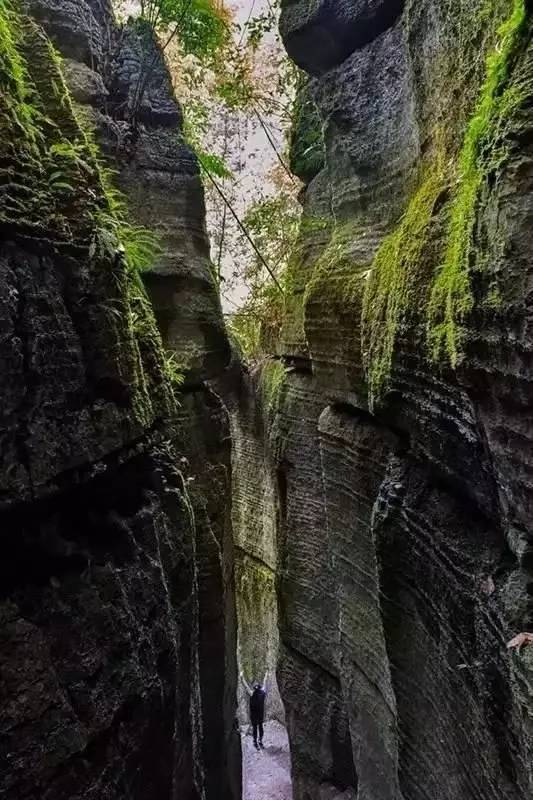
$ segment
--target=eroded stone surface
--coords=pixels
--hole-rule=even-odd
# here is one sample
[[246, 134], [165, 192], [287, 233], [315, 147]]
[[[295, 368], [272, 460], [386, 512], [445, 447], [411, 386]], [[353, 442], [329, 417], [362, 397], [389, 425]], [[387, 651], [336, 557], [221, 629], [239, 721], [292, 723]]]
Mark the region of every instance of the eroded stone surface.
[[[24, 181], [30, 187], [34, 168], [43, 205], [7, 225], [13, 204], [5, 203], [2, 214], [0, 341], [2, 411], [0, 425], [0, 494], [3, 534], [1, 619], [2, 765], [0, 796], [50, 799], [233, 798], [240, 797], [240, 739], [235, 725], [236, 685], [228, 418], [225, 407], [205, 381], [223, 370], [230, 355], [218, 299], [211, 277], [202, 188], [196, 162], [181, 136], [181, 114], [156, 43], [133, 26], [119, 31], [107, 2], [34, 2], [29, 7], [66, 59], [63, 70], [73, 96], [91, 122], [126, 195], [133, 223], [156, 228], [163, 247], [147, 281], [160, 333], [148, 302], [98, 214], [102, 188], [91, 153], [83, 153], [90, 166], [78, 169], [71, 199], [56, 222], [45, 216], [53, 181], [29, 158]], [[58, 124], [50, 136], [72, 138], [80, 132], [67, 104], [58, 101], [62, 85], [43, 33], [28, 24], [32, 37], [25, 54], [48, 116]], [[186, 393], [177, 407], [164, 362], [163, 343], [186, 373]], [[154, 64], [138, 103], [136, 88], [144, 56]]]
[[[284, 3], [281, 26], [289, 54], [312, 75], [304, 91], [314, 100], [323, 125], [324, 167], [300, 172], [307, 183], [304, 194], [305, 221], [291, 273], [282, 341], [275, 356], [287, 366], [282, 392], [261, 425], [244, 430], [247, 474], [268, 474], [261, 486], [272, 485], [278, 522], [276, 533], [280, 660], [278, 679], [287, 714], [295, 800], [317, 800], [330, 793], [368, 800], [452, 800], [482, 797], [525, 800], [532, 792], [531, 750], [532, 650], [508, 651], [505, 642], [532, 625], [530, 483], [531, 336], [527, 306], [532, 259], [530, 236], [532, 197], [531, 146], [531, 19], [523, 29], [507, 75], [513, 86], [528, 86], [522, 108], [509, 124], [505, 155], [485, 177], [475, 210], [472, 288], [475, 308], [465, 323], [463, 360], [452, 370], [444, 354], [436, 364], [429, 355], [426, 305], [447, 244], [449, 206], [456, 190], [461, 146], [486, 75], [486, 54], [501, 52], [497, 31], [511, 11], [508, 2], [422, 0], [416, 3]], [[421, 187], [433, 194], [424, 241], [409, 264], [406, 311], [398, 316], [388, 381], [380, 399], [368, 390], [372, 364], [363, 301], [378, 249], [391, 232], [397, 231]], [[263, 503], [261, 488], [248, 478], [243, 482], [250, 504]], [[390, 303], [400, 302], [401, 281], [386, 288]], [[378, 341], [390, 333], [386, 319], [372, 332]], [[400, 259], [410, 240], [387, 257]]]

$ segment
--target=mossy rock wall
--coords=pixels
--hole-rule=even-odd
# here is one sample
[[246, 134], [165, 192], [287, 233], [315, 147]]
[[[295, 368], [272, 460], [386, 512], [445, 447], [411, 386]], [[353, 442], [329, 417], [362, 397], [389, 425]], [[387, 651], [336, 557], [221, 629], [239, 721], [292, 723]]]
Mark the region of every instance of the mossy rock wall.
[[[266, 673], [267, 700], [265, 712], [267, 719], [277, 719], [284, 724], [285, 716], [277, 687], [277, 668], [279, 651], [277, 594], [277, 577], [275, 572], [260, 562], [255, 562], [248, 556], [243, 554], [236, 560], [236, 587], [238, 626], [238, 656], [239, 666], [249, 684], [254, 681], [263, 682]], [[239, 709], [240, 724], [249, 724], [248, 696], [241, 686]]]
[[[175, 412], [175, 402], [165, 374], [162, 344], [142, 285], [125, 260], [110, 219], [109, 204], [97, 154], [90, 135], [76, 115], [61, 72], [60, 59], [44, 32], [29, 18], [18, 13], [15, 7], [4, 4], [0, 10], [2, 30], [1, 75], [4, 87], [0, 107], [3, 133], [1, 146], [3, 197], [0, 225], [2, 233], [6, 336], [3, 405], [6, 421], [3, 451], [8, 462], [16, 457], [18, 440], [28, 439], [28, 458], [16, 469], [3, 469], [3, 490], [6, 501], [15, 496], [19, 500], [50, 491], [62, 473], [113, 452]], [[29, 392], [25, 387], [29, 372], [32, 376]]]
[[289, 266], [284, 326], [278, 352], [287, 372], [281, 397], [263, 435], [279, 494], [278, 553], [280, 644], [279, 683], [290, 735], [295, 800], [343, 791], [370, 798], [477, 798], [524, 800], [531, 792], [531, 661], [528, 649], [505, 648], [514, 634], [532, 628], [531, 569], [533, 482], [530, 477], [533, 336], [528, 309], [533, 258], [530, 230], [533, 189], [531, 4], [516, 0], [412, 0], [369, 3], [296, 0], [283, 4], [281, 28], [289, 55], [310, 75], [308, 87], [323, 124], [325, 167], [306, 179], [301, 237]]
[[[0, 617], [2, 718], [0, 796], [8, 798], [88, 798], [205, 797], [206, 773], [204, 762], [198, 658], [199, 618], [195, 522], [173, 438], [176, 405], [155, 320], [140, 279], [124, 256], [97, 147], [76, 113], [63, 79], [61, 59], [38, 24], [4, 1], [0, 6], [0, 184], [2, 191], [0, 222], [0, 526], [2, 543]], [[74, 5], [55, 7], [56, 13], [81, 11]], [[77, 32], [82, 35], [84, 17], [78, 14]]]
[[[260, 369], [249, 375], [242, 375], [238, 395], [229, 393], [232, 449], [232, 520], [235, 549], [235, 586], [238, 630], [238, 662], [248, 683], [255, 679], [261, 682], [267, 671], [269, 694], [266, 712], [268, 717], [284, 721], [284, 712], [277, 685], [277, 670], [279, 654], [278, 615], [278, 538], [280, 508], [278, 480], [269, 450], [274, 441], [268, 439], [268, 430], [283, 397], [286, 383], [286, 370], [280, 361], [269, 361]], [[242, 724], [248, 724], [249, 716], [247, 695], [242, 685], [239, 691], [239, 719]]]
[[[524, 55], [530, 33], [524, 2], [466, 0], [453, 4], [427, 1], [407, 4], [395, 24], [361, 49], [355, 49], [343, 66], [311, 79], [306, 88], [320, 117], [325, 143], [325, 178], [332, 190], [330, 209], [317, 212], [314, 181], [308, 188], [302, 237], [312, 239], [310, 219], [330, 232], [330, 241], [314, 259], [296, 255], [291, 266], [282, 349], [288, 355], [294, 348], [294, 324], [298, 325], [318, 369], [327, 361], [338, 367], [338, 384], [366, 386], [371, 406], [390, 388], [393, 364], [410, 329], [428, 366], [456, 365], [464, 353], [468, 315], [474, 304], [474, 276], [487, 259], [475, 227], [485, 190], [501, 171], [521, 127], [521, 111], [532, 93]], [[500, 289], [491, 281], [486, 297], [476, 298], [477, 305], [494, 308], [500, 303]], [[352, 79], [373, 69], [373, 81]], [[396, 55], [394, 75], [388, 69], [391, 51]]]

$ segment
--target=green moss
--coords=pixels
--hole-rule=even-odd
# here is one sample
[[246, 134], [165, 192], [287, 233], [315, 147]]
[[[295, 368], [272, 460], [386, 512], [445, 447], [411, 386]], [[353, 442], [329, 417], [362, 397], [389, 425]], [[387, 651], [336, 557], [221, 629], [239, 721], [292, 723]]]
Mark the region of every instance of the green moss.
[[256, 595], [262, 596], [267, 595], [275, 588], [275, 574], [272, 569], [244, 555], [239, 569], [238, 584], [238, 591], [241, 596]]
[[299, 257], [293, 252], [287, 271], [285, 283], [285, 292], [283, 301], [281, 334], [284, 341], [289, 342], [292, 347], [306, 347], [304, 321], [304, 305], [305, 277], [301, 275]]
[[259, 385], [260, 394], [263, 400], [264, 406], [270, 412], [274, 412], [279, 405], [286, 379], [287, 372], [282, 360], [272, 360], [266, 362], [261, 371]]
[[361, 231], [357, 220], [333, 227], [330, 239], [314, 263], [311, 275], [305, 289], [303, 300], [304, 309], [314, 298], [321, 298], [337, 304], [343, 307], [350, 306], [358, 295], [361, 275], [366, 265], [359, 265], [352, 254], [353, 243]]
[[139, 272], [143, 272], [153, 267], [155, 259], [161, 254], [161, 246], [159, 238], [153, 231], [132, 222], [126, 199], [122, 192], [118, 190], [114, 182], [115, 172], [104, 164], [99, 154], [99, 149], [93, 141], [93, 150], [104, 194], [104, 205], [98, 211], [97, 217], [99, 226], [112, 232], [123, 249], [125, 257], [129, 267]]
[[[273, 643], [270, 633], [276, 624], [277, 611], [276, 578], [274, 571], [256, 560], [244, 555], [236, 561], [236, 594], [239, 629], [239, 648], [240, 664], [248, 679], [254, 677], [261, 679], [269, 662], [269, 656]], [[258, 627], [258, 619], [261, 623]]]
[[395, 347], [399, 333], [406, 322], [411, 309], [423, 307], [425, 286], [423, 277], [420, 273], [420, 261], [429, 237], [436, 202], [445, 185], [443, 159], [440, 154], [431, 166], [426, 167], [424, 175], [402, 218], [391, 234], [386, 237], [375, 256], [364, 294], [361, 331], [363, 360], [368, 382], [369, 402], [371, 409], [386, 389], [390, 375]]
[[[62, 72], [62, 58], [39, 26], [18, 11], [16, 5], [0, 0], [0, 79], [3, 89], [0, 99], [0, 157], [3, 165], [0, 172], [3, 188], [3, 203], [0, 212], [0, 221], [27, 236], [52, 239], [56, 245], [71, 244], [88, 246], [100, 229], [111, 233], [123, 248], [130, 268], [143, 269], [152, 264], [158, 247], [155, 238], [147, 229], [131, 224], [124, 199], [113, 185], [112, 172], [105, 167], [87, 119], [74, 109]], [[31, 72], [27, 66], [31, 58]]]
[[304, 216], [301, 221], [299, 234], [297, 243], [292, 253], [284, 279], [284, 301], [282, 335], [283, 340], [291, 345], [305, 349], [307, 346], [305, 330], [305, 306], [309, 299], [308, 286], [312, 282], [318, 259], [311, 254], [318, 249], [322, 251], [331, 239], [332, 227], [331, 220], [317, 217]]
[[[464, 333], [463, 325], [474, 304], [471, 282], [471, 269], [483, 269], [488, 257], [476, 247], [476, 224], [481, 197], [488, 177], [503, 164], [509, 153], [509, 137], [514, 115], [527, 94], [527, 86], [510, 83], [510, 75], [526, 31], [526, 17], [523, 0], [513, 0], [513, 11], [496, 32], [483, 34], [484, 40], [493, 42], [486, 64], [484, 78], [470, 118], [465, 120], [462, 106], [457, 109], [457, 122], [465, 131], [460, 153], [455, 157], [453, 126], [440, 126], [433, 131], [420, 169], [421, 177], [417, 188], [400, 221], [386, 238], [376, 254], [365, 290], [361, 328], [363, 359], [368, 382], [369, 402], [372, 408], [387, 389], [398, 338], [417, 322], [425, 323], [432, 360], [448, 359], [454, 367], [459, 360]], [[494, 7], [485, 5], [479, 8], [471, 25], [469, 44], [463, 39], [460, 44], [461, 58], [472, 52], [472, 44], [481, 33], [480, 24], [495, 23], [497, 16]], [[455, 161], [458, 176], [449, 205], [444, 207], [436, 224], [437, 204], [440, 197], [444, 197], [453, 174]], [[485, 307], [497, 311], [502, 299], [494, 286], [484, 302]], [[445, 219], [445, 234], [441, 245], [436, 227], [442, 225], [441, 219]], [[460, 29], [469, 31], [463, 8], [460, 13]], [[428, 268], [436, 260], [441, 265], [433, 276]]]
[[[73, 115], [69, 95], [61, 73], [59, 56], [42, 30], [32, 20], [17, 12], [16, 7], [0, 0], [0, 78], [3, 90], [0, 96], [0, 176], [3, 192], [3, 202], [0, 211], [0, 224], [8, 226], [14, 235], [51, 240], [58, 246], [64, 244], [87, 245], [92, 232], [94, 215], [99, 199], [95, 186], [98, 180], [96, 167], [86, 144], [85, 138]], [[31, 57], [31, 71], [27, 66]]]
[[34, 104], [34, 96], [29, 79], [26, 62], [20, 51], [23, 38], [22, 30], [17, 17], [5, 0], [0, 0], [0, 78], [3, 90], [3, 127], [14, 130], [31, 146], [36, 147], [38, 142], [42, 141], [42, 134], [39, 127], [40, 115]]
[[107, 302], [101, 309], [110, 316], [110, 336], [114, 332], [118, 368], [132, 388], [132, 415], [143, 423], [151, 423], [155, 407], [169, 410], [174, 406], [169, 383], [179, 383], [179, 370], [166, 359], [150, 304], [136, 270], [153, 259], [153, 241], [147, 231], [130, 223], [123, 197], [112, 187], [111, 172], [105, 167], [88, 122], [75, 111], [62, 73], [61, 58], [40, 27], [18, 11], [18, 6], [0, 0], [0, 181], [3, 201], [0, 210], [0, 227], [5, 226], [12, 237], [42, 243], [53, 250], [80, 253], [84, 258], [109, 270], [102, 283], [107, 287]]
[[134, 412], [143, 424], [148, 420], [154, 401], [161, 407], [175, 408], [176, 395], [184, 382], [184, 370], [178, 363], [174, 354], [165, 351], [157, 326], [152, 306], [146, 292], [144, 285], [138, 272], [130, 268], [125, 271], [125, 298], [126, 296], [125, 313], [131, 338], [137, 351], [137, 361]]
[[443, 260], [431, 291], [428, 320], [428, 338], [432, 358], [436, 361], [445, 356], [454, 368], [460, 359], [464, 334], [464, 323], [474, 304], [470, 273], [476, 262], [475, 241], [476, 218], [482, 190], [488, 175], [495, 172], [507, 158], [509, 150], [509, 134], [514, 114], [523, 102], [528, 92], [527, 85], [509, 84], [510, 74], [526, 32], [527, 20], [524, 0], [513, 0], [513, 12], [499, 30], [496, 45], [486, 60], [486, 74], [473, 115], [468, 123], [459, 160], [459, 180], [450, 210], [447, 243]]

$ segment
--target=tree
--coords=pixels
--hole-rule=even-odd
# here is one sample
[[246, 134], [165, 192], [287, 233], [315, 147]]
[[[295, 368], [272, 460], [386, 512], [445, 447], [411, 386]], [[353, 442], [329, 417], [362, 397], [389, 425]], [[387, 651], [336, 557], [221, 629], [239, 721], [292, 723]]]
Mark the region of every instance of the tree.
[[[141, 0], [140, 12], [137, 22], [139, 32], [159, 39], [161, 50], [163, 54], [177, 37], [183, 54], [190, 54], [207, 61], [217, 54], [231, 38], [227, 12], [222, 4], [216, 0]], [[152, 52], [152, 48], [143, 48], [143, 55], [131, 110], [131, 121], [136, 124], [139, 110], [152, 73], [158, 61], [159, 54]]]
[[[249, 293], [241, 308], [229, 317], [229, 327], [239, 344], [245, 357], [251, 361], [259, 359], [262, 355], [274, 353], [279, 342], [284, 316], [284, 292], [289, 259], [294, 255], [300, 224], [301, 211], [294, 186], [289, 183], [279, 166], [272, 181], [278, 188], [273, 194], [251, 204], [244, 217], [245, 225], [274, 272], [275, 282], [270, 274], [266, 274], [261, 261], [244, 254], [240, 276], [249, 288]], [[241, 250], [245, 251], [244, 242], [240, 241]]]
[[161, 45], [164, 52], [174, 37], [179, 36], [180, 43], [184, 53], [191, 53], [200, 57], [207, 57], [221, 48], [228, 39], [228, 33], [227, 14], [223, 5], [215, 0], [141, 0], [141, 19], [145, 20], [154, 32], [165, 34]]
[[[256, 357], [260, 349], [271, 349], [280, 331], [283, 312], [283, 284], [288, 256], [295, 239], [300, 210], [296, 197], [301, 184], [289, 171], [286, 153], [293, 98], [298, 75], [286, 56], [277, 32], [278, 0], [268, 1], [259, 12], [239, 24], [222, 3], [215, 0], [142, 0], [140, 21], [159, 37], [184, 114], [184, 135], [197, 154], [204, 178], [213, 258], [225, 307], [242, 306], [230, 321], [249, 357]], [[149, 77], [149, 63], [139, 93], [139, 102]]]

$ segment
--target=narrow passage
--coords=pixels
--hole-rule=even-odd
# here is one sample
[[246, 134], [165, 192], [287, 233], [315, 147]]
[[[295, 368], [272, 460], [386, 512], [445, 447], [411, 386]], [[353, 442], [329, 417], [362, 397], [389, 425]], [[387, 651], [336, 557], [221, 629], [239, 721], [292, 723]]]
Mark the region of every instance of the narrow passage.
[[264, 730], [264, 749], [259, 751], [254, 748], [250, 725], [242, 726], [243, 778], [243, 800], [289, 800], [293, 799], [291, 780], [290, 753], [287, 732], [283, 725], [274, 720], [265, 723]]

